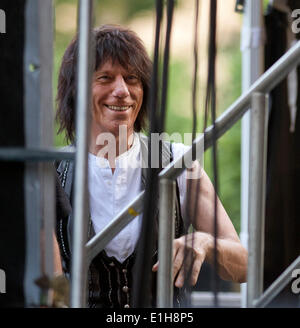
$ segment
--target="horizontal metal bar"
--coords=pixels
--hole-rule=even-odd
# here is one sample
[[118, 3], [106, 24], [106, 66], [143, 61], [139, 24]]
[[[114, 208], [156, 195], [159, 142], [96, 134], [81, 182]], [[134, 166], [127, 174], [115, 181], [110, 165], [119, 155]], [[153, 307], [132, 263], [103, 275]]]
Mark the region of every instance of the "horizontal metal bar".
[[[237, 122], [250, 107], [251, 99], [251, 95], [256, 92], [268, 93], [279, 83], [283, 80], [292, 69], [300, 63], [300, 41], [299, 41], [288, 51], [259, 78], [252, 85], [249, 89], [245, 92], [224, 112], [218, 117], [215, 123], [215, 130], [217, 139], [219, 138]], [[182, 157], [171, 163], [160, 172], [160, 178], [175, 179], [186, 169], [186, 165], [191, 157], [192, 153], [192, 146]], [[214, 126], [210, 126], [205, 131], [204, 135], [199, 136], [194, 142], [197, 148], [203, 141], [204, 137], [204, 150], [207, 150], [212, 144], [213, 130]], [[182, 161], [182, 168], [175, 168], [179, 165], [175, 165]], [[181, 161], [183, 157], [185, 160]]]
[[144, 192], [144, 190], [121, 212], [99, 233], [95, 236], [86, 244], [87, 252], [87, 257], [88, 263], [104, 249], [108, 242], [112, 239], [128, 224], [138, 215], [142, 212], [143, 208]]
[[[200, 291], [193, 291], [191, 294], [191, 306], [194, 307], [200, 308], [206, 307], [210, 307], [208, 308], [214, 307], [214, 293], [210, 292]], [[241, 306], [241, 293], [239, 292], [219, 292], [218, 295], [219, 307], [222, 308], [240, 308]]]
[[59, 151], [55, 149], [37, 149], [21, 148], [17, 147], [13, 148], [6, 148], [2, 147], [0, 150], [0, 161], [27, 162], [44, 162], [58, 160], [63, 160], [67, 159], [70, 160], [74, 160], [75, 156], [74, 152]]
[[280, 275], [258, 299], [253, 302], [254, 307], [264, 307], [272, 301], [282, 290], [292, 279], [292, 273], [294, 269], [300, 268], [300, 256], [298, 256], [286, 270]]

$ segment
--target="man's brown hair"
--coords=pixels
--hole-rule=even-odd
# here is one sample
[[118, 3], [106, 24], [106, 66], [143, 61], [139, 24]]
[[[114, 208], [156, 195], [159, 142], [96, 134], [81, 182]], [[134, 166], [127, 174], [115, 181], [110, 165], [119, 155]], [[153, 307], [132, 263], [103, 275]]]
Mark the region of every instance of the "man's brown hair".
[[[152, 68], [152, 63], [140, 38], [132, 31], [118, 25], [104, 25], [93, 30], [95, 38], [95, 61], [94, 72], [108, 60], [112, 60], [113, 63], [117, 62], [126, 69], [132, 69], [142, 82], [143, 90], [143, 102], [140, 110], [134, 125], [134, 130], [139, 132], [146, 126], [147, 107], [150, 87], [150, 83]], [[57, 106], [56, 119], [59, 124], [59, 133], [65, 130], [67, 141], [73, 143], [75, 140], [75, 115], [76, 93], [76, 77], [78, 42], [78, 35], [76, 35], [67, 48], [63, 57], [58, 79]]]

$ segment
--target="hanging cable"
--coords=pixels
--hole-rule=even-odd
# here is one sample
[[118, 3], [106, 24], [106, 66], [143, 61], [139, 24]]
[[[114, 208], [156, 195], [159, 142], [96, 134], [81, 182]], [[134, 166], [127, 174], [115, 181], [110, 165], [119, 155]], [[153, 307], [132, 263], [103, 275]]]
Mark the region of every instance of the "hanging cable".
[[214, 204], [214, 261], [213, 259], [214, 272], [212, 282], [212, 287], [214, 295], [214, 303], [215, 307], [218, 307], [218, 273], [217, 250], [218, 225], [217, 208], [218, 181], [217, 166], [217, 142], [216, 123], [215, 125], [216, 117], [216, 99], [215, 72], [216, 50], [216, 24], [217, 4], [217, 0], [211, 0], [210, 5], [210, 24], [209, 35], [208, 58], [208, 69], [207, 90], [205, 108], [205, 129], [206, 127], [208, 114], [210, 106], [211, 112], [211, 116], [213, 128], [212, 133], [212, 152], [213, 174], [213, 183], [215, 191]]
[[[136, 306], [148, 307], [150, 302], [147, 296], [149, 291], [151, 266], [153, 244], [154, 240], [154, 221], [158, 215], [157, 211], [158, 205], [158, 174], [162, 167], [161, 146], [161, 139], [159, 142], [159, 168], [151, 168], [151, 143], [151, 137], [153, 133], [159, 133], [163, 132], [166, 112], [168, 81], [168, 73], [170, 40], [174, 6], [174, 0], [167, 0], [167, 22], [163, 63], [161, 96], [159, 100], [159, 49], [161, 24], [163, 9], [161, 1], [157, 1], [156, 6], [157, 17], [156, 22], [156, 29], [153, 68], [152, 80], [149, 109], [150, 109], [150, 134], [148, 150], [148, 171], [146, 185], [146, 189], [142, 230], [140, 242], [140, 254], [137, 258], [137, 265], [139, 269], [138, 277], [146, 277], [143, 279], [139, 279], [139, 285], [136, 284], [134, 302]], [[145, 288], [149, 290], [145, 294]]]
[[[198, 73], [198, 31], [199, 9], [199, 0], [195, 0], [195, 15], [194, 36], [194, 45], [193, 49], [194, 61], [194, 68], [193, 81], [192, 98], [193, 120], [192, 140], [194, 141], [196, 137], [197, 123], [197, 91], [198, 81], [197, 77]], [[195, 150], [193, 150], [193, 160], [195, 160]]]
[[[194, 35], [194, 43], [193, 48], [194, 64], [192, 92], [192, 112], [193, 116], [192, 129], [192, 157], [193, 161], [196, 160], [196, 146], [195, 142], [197, 127], [197, 92], [198, 78], [197, 80], [198, 72], [198, 32], [199, 10], [199, 0], [195, 0], [195, 12]], [[188, 232], [189, 227], [193, 227], [191, 233], [194, 233], [194, 226], [197, 214], [198, 201], [198, 197], [200, 188], [200, 179], [197, 179], [196, 186], [196, 192], [192, 193], [193, 182], [196, 182], [191, 179], [187, 179], [187, 187], [185, 209], [186, 216], [187, 216], [185, 224], [186, 228], [185, 235], [185, 246], [187, 243], [187, 238]], [[184, 256], [184, 260], [183, 264], [184, 268], [184, 287], [183, 287], [186, 292], [185, 304], [186, 308], [191, 306], [191, 293], [192, 289], [190, 283], [190, 279], [192, 267], [191, 262], [192, 264], [193, 259], [191, 258], [192, 254], [188, 253], [187, 247], [185, 247]], [[194, 235], [192, 235], [192, 249], [194, 245]]]
[[157, 195], [158, 189], [158, 171], [159, 169], [151, 167], [151, 134], [158, 132], [159, 126], [157, 108], [158, 108], [159, 60], [159, 50], [161, 23], [163, 11], [163, 4], [162, 0], [156, 0], [156, 23], [153, 67], [149, 103], [149, 107], [150, 131], [148, 149], [148, 165], [145, 196], [143, 216], [141, 232], [136, 260], [135, 277], [133, 289], [133, 303], [134, 307], [150, 307], [151, 305], [150, 293], [152, 256], [154, 243], [154, 222], [156, 214], [157, 200], [153, 195]]
[[159, 118], [160, 125], [159, 132], [163, 132], [165, 127], [166, 108], [167, 100], [168, 82], [169, 60], [170, 46], [170, 42], [172, 25], [174, 6], [174, 0], [168, 0], [167, 3], [167, 19], [166, 34], [164, 54], [163, 63], [162, 87], [161, 99], [160, 120]]
[[[164, 132], [165, 128], [166, 113], [167, 105], [168, 80], [169, 66], [170, 43], [171, 37], [171, 33], [173, 17], [174, 5], [174, 0], [167, 0], [167, 21], [165, 41], [164, 52], [163, 63], [162, 78], [161, 99], [159, 115], [157, 124], [158, 126], [158, 133]], [[163, 169], [162, 168], [162, 141], [163, 140], [159, 139], [159, 162], [160, 166], [159, 170]]]

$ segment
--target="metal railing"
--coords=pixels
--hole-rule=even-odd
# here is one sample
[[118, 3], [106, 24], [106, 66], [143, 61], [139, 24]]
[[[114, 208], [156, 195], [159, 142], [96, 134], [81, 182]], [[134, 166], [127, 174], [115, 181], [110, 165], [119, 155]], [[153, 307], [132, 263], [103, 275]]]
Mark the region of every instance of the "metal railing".
[[[255, 227], [250, 231], [249, 244], [248, 285], [248, 292], [250, 296], [248, 300], [248, 306], [255, 306], [263, 303], [256, 302], [257, 297], [261, 297], [262, 289], [262, 265], [259, 266], [261, 272], [257, 272], [258, 262], [261, 262], [263, 249], [263, 239], [264, 213], [263, 208], [265, 183], [263, 177], [265, 176], [266, 136], [266, 94], [285, 78], [290, 71], [300, 63], [300, 41], [288, 51], [251, 86], [248, 91], [243, 94], [216, 120], [215, 127], [218, 139], [236, 123], [251, 106], [252, 102], [253, 121], [253, 125], [258, 127], [257, 135], [254, 129], [251, 161], [250, 170], [250, 175], [255, 183], [250, 184], [250, 193], [251, 197], [249, 200], [250, 208], [249, 227]], [[87, 257], [89, 262], [105, 247], [107, 243], [119, 233], [123, 227], [136, 217], [142, 210], [144, 192], [141, 192], [120, 214], [116, 216], [106, 228], [91, 239], [86, 245], [87, 251]], [[191, 160], [192, 146], [181, 157], [172, 162], [160, 172], [159, 177], [165, 183], [169, 183], [173, 181], [188, 167]], [[158, 305], [164, 307], [171, 307], [170, 296], [172, 289], [168, 280], [171, 275], [171, 271], [166, 272], [166, 268], [170, 269], [168, 263], [170, 255], [160, 254], [160, 268], [158, 272], [158, 281], [163, 281], [162, 285], [167, 286], [162, 294], [161, 290], [158, 294]], [[212, 125], [206, 129], [205, 134], [198, 137], [195, 141], [197, 147], [201, 146], [204, 137], [204, 146], [205, 150], [211, 146], [212, 142]], [[168, 234], [169, 238], [159, 235], [159, 248], [169, 250], [172, 242], [172, 234]], [[171, 208], [170, 204], [174, 201], [174, 196], [170, 195], [166, 201], [160, 203], [160, 212], [164, 211], [165, 206]], [[170, 220], [164, 220], [160, 222], [162, 230], [168, 231], [170, 224]], [[178, 162], [183, 163], [182, 168], [178, 168]], [[265, 145], [261, 148], [257, 147], [256, 145]], [[269, 295], [268, 300], [272, 297]], [[256, 291], [253, 295], [252, 291]]]

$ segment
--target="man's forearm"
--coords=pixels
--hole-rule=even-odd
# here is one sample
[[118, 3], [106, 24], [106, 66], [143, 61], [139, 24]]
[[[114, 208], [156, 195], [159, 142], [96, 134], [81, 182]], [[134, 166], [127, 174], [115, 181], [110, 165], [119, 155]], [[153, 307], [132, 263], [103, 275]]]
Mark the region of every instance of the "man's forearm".
[[[246, 282], [247, 278], [247, 259], [248, 257], [247, 250], [238, 242], [226, 239], [217, 238], [217, 257], [218, 273], [221, 278], [225, 280], [229, 280], [240, 283]], [[215, 245], [213, 236], [212, 238], [211, 247], [207, 254], [207, 259], [210, 264], [214, 264], [214, 245]]]

